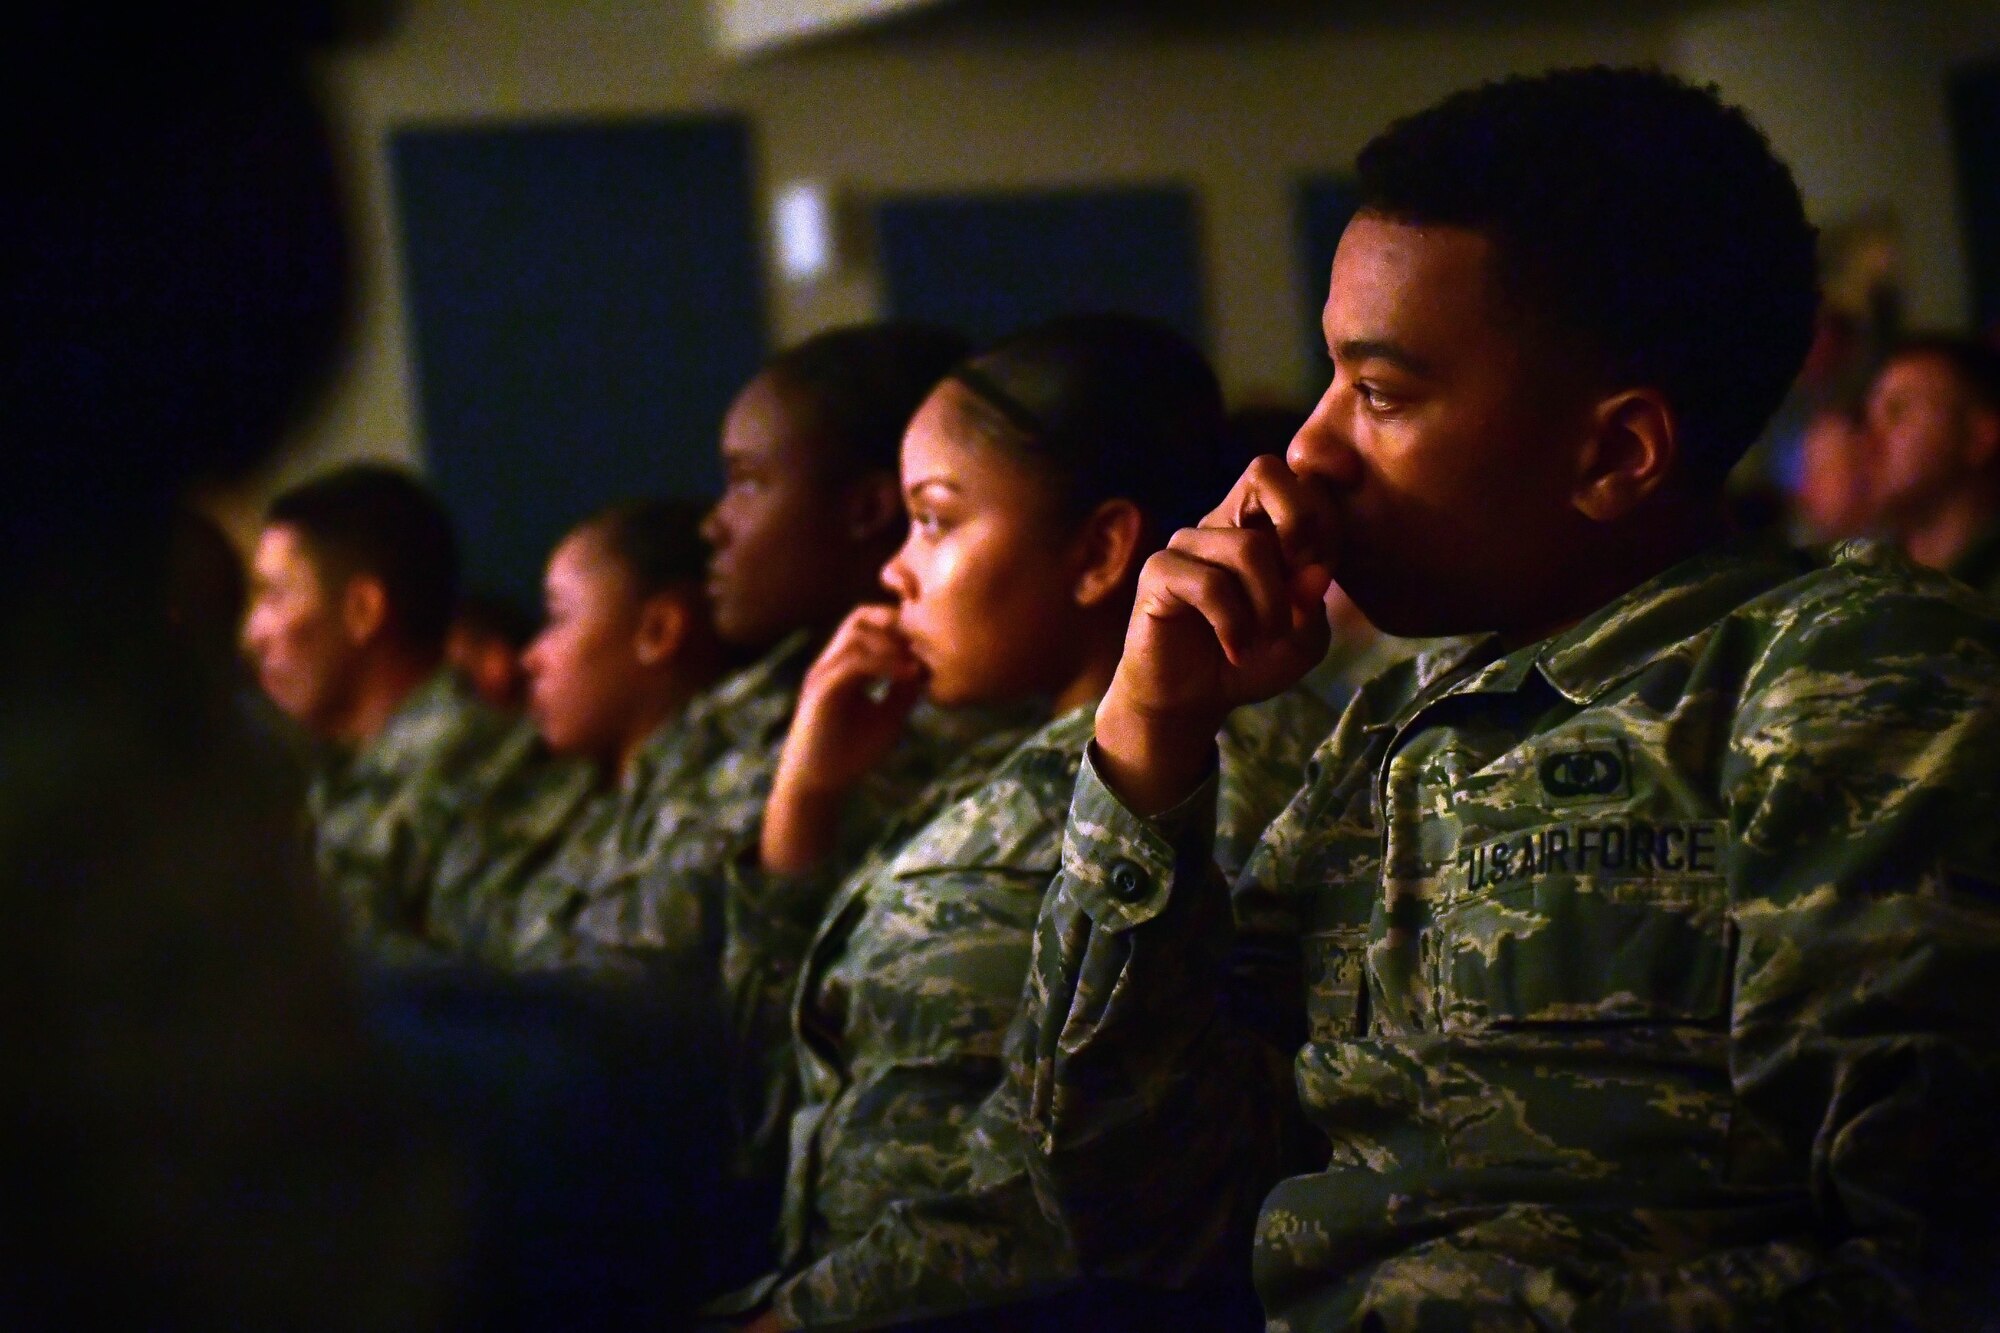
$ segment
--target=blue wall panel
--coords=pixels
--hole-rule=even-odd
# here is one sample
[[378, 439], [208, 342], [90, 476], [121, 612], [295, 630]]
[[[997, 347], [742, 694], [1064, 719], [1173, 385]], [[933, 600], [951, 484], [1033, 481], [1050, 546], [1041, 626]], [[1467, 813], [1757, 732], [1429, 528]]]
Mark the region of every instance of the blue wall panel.
[[898, 316], [927, 320], [958, 328], [981, 343], [1063, 313], [1116, 310], [1158, 317], [1206, 348], [1202, 269], [1195, 199], [1187, 188], [1165, 187], [902, 197], [879, 205], [876, 223], [889, 311]]
[[571, 522], [610, 499], [648, 493], [706, 496], [717, 487], [716, 431], [731, 396], [755, 370], [765, 347], [748, 131], [735, 117], [406, 130], [392, 137], [391, 152], [429, 473], [462, 528], [469, 584], [533, 598], [548, 549]]

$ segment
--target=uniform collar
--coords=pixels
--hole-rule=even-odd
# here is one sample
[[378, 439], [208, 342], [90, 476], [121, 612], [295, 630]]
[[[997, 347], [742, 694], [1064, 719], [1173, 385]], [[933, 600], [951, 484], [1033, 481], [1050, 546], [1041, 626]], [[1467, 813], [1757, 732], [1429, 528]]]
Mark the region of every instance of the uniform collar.
[[1674, 566], [1606, 605], [1583, 621], [1527, 651], [1547, 682], [1573, 704], [1585, 704], [1640, 670], [1670, 647], [1693, 637], [1738, 606], [1805, 573], [1813, 565], [1810, 556], [1772, 544], [1766, 536], [1746, 535], [1730, 538]]
[[768, 729], [769, 720], [756, 703], [775, 698], [784, 699], [786, 718], [814, 654], [814, 640], [808, 631], [798, 630], [788, 636], [762, 658], [715, 686], [689, 704], [683, 719], [688, 727], [713, 725], [732, 739], [744, 739]]
[[357, 768], [395, 768], [394, 758], [404, 750], [406, 738], [427, 728], [435, 718], [462, 709], [468, 701], [454, 672], [447, 666], [440, 668], [407, 695], [380, 732], [356, 751], [355, 764]]
[[1811, 565], [1811, 557], [1775, 546], [1762, 536], [1739, 536], [1723, 541], [1662, 572], [1604, 606], [1574, 626], [1537, 643], [1502, 655], [1497, 636], [1455, 641], [1419, 666], [1422, 689], [1388, 726], [1394, 730], [1439, 699], [1450, 695], [1514, 693], [1537, 675], [1572, 704], [1588, 703], [1658, 658], [1666, 649], [1691, 637], [1747, 601], [1804, 573]]

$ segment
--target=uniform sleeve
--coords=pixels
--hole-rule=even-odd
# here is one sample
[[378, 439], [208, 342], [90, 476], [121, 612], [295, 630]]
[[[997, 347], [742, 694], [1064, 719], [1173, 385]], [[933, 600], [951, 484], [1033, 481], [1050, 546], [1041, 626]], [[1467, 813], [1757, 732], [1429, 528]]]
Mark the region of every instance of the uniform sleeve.
[[[832, 1149], [839, 1161], [822, 1179], [826, 1205], [847, 1216], [864, 1200], [874, 1216], [862, 1233], [833, 1247], [776, 1287], [771, 1304], [787, 1320], [806, 1328], [871, 1327], [1027, 1300], [1063, 1287], [1077, 1275], [1072, 1251], [1058, 1223], [1043, 1213], [1027, 1170], [1023, 1128], [1025, 1050], [1033, 1037], [1024, 1013], [1015, 1012], [1037, 904], [1050, 877], [1013, 866], [937, 873], [915, 893], [920, 917], [962, 903], [971, 907], [948, 939], [932, 928], [922, 933], [940, 945], [927, 967], [935, 977], [913, 1022], [959, 1030], [951, 1058], [907, 1059], [869, 1074], [856, 1104], [865, 1108]], [[900, 1182], [878, 1206], [883, 1179]]]
[[883, 1209], [866, 1233], [852, 1243], [838, 1247], [775, 1288], [771, 1304], [789, 1323], [806, 1328], [863, 1327], [959, 1314], [979, 1308], [1028, 1300], [1066, 1287], [1077, 1275], [1072, 1250], [1059, 1224], [1042, 1212], [1025, 1168], [1026, 1146], [1021, 1140], [1017, 1099], [1003, 1086], [983, 1106], [966, 1141], [977, 1160], [971, 1183], [961, 1189], [895, 1200]]
[[1214, 778], [1178, 809], [1150, 822], [1136, 817], [1106, 788], [1088, 756], [1069, 811], [1059, 876], [1040, 914], [1026, 1001], [1031, 1037], [1027, 1127], [1035, 1149], [1027, 1159], [1046, 1206], [1061, 1217], [1088, 1272], [1174, 1286], [1243, 1266], [1261, 1201], [1275, 1179], [1306, 1164], [1306, 1133], [1291, 1083], [1290, 1062], [1304, 1035], [1297, 924], [1264, 885], [1285, 883], [1284, 827], [1299, 818], [1296, 800], [1252, 856], [1232, 900], [1211, 860], [1216, 788]]
[[1734, 727], [1729, 794], [1736, 834], [1729, 875], [1737, 943], [1730, 1014], [1731, 1076], [1739, 1107], [1732, 1129], [1738, 1172], [1747, 1178], [1804, 1182], [1810, 1225], [1780, 1240], [1713, 1253], [1684, 1268], [1633, 1276], [1580, 1311], [1578, 1326], [1704, 1327], [1777, 1313], [1783, 1326], [1822, 1329], [1970, 1326], [1972, 1311], [1991, 1317], [1996, 1160], [1989, 1127], [2000, 1083], [2000, 866], [1995, 829], [2000, 826], [2000, 683], [1994, 634], [1938, 598], [1848, 618], [1772, 656]]

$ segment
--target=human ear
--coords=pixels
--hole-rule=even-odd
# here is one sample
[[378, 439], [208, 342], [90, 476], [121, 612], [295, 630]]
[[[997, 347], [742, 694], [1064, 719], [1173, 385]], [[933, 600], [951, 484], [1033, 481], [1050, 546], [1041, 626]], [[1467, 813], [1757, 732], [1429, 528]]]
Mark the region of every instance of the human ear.
[[1597, 522], [1612, 522], [1624, 517], [1654, 493], [1669, 479], [1678, 460], [1677, 422], [1672, 408], [1658, 391], [1642, 388], [1622, 391], [1601, 400], [1592, 411], [1587, 438], [1578, 458], [1571, 503], [1587, 518]]
[[1144, 518], [1137, 506], [1128, 500], [1114, 499], [1102, 503], [1084, 521], [1073, 545], [1077, 565], [1073, 595], [1078, 607], [1092, 608], [1115, 596], [1136, 574], [1140, 541], [1144, 530]]
[[845, 526], [850, 537], [858, 544], [871, 542], [892, 532], [903, 514], [899, 482], [892, 473], [876, 472], [856, 480], [848, 486], [843, 502]]
[[680, 651], [690, 628], [689, 610], [681, 597], [663, 592], [647, 598], [641, 605], [634, 637], [634, 650], [638, 663], [645, 668], [658, 668], [673, 659]]
[[385, 588], [379, 579], [370, 574], [359, 574], [348, 579], [341, 593], [341, 618], [343, 628], [349, 641], [357, 646], [365, 644], [375, 638], [386, 624], [387, 602]]

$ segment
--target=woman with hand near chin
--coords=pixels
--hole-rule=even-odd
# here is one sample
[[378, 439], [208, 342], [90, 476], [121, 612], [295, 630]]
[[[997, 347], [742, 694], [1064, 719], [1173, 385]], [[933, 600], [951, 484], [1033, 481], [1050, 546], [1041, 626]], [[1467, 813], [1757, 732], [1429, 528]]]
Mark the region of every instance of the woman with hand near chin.
[[[717, 1308], [758, 1315], [751, 1328], [1022, 1317], [1101, 1328], [1141, 1303], [1080, 1290], [1063, 1236], [1040, 1217], [1020, 1162], [1004, 1054], [1026, 976], [1036, 914], [1060, 862], [1062, 827], [1094, 712], [1117, 667], [1140, 564], [1186, 516], [1202, 508], [1201, 481], [1212, 474], [1223, 412], [1215, 379], [1199, 352], [1164, 327], [1137, 318], [1098, 316], [1066, 319], [1014, 337], [958, 368], [926, 399], [905, 436], [900, 470], [910, 534], [881, 577], [897, 601], [851, 612], [808, 674], [765, 813], [756, 865], [736, 868], [726, 967], [733, 978], [785, 969], [799, 975], [788, 1033], [743, 1034], [771, 1050], [774, 1075], [794, 1082], [790, 1172], [780, 1227], [780, 1270]], [[1047, 721], [1029, 737], [995, 735], [974, 749], [887, 828], [861, 866], [833, 885], [824, 871], [850, 795], [896, 743], [906, 715], [924, 697], [937, 705], [1037, 706]], [[1264, 751], [1289, 747], [1294, 768], [1328, 720], [1302, 692], [1224, 729], [1224, 772], [1265, 772]], [[1247, 822], [1275, 814], [1279, 792], [1235, 791]]]

